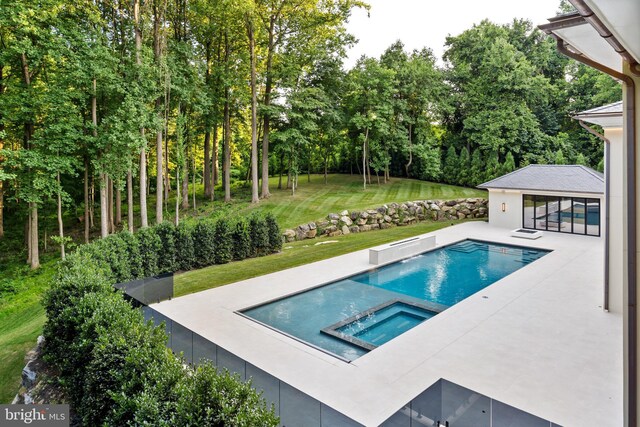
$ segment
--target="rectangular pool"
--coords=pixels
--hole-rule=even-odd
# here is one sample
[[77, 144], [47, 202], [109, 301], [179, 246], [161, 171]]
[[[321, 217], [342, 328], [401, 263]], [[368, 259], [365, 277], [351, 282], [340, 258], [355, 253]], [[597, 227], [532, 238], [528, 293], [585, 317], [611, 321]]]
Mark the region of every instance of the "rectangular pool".
[[346, 361], [352, 361], [434, 316], [493, 283], [545, 255], [550, 251], [525, 247], [499, 244], [473, 240], [464, 240], [423, 254], [254, 307], [242, 310], [241, 314], [267, 326]]

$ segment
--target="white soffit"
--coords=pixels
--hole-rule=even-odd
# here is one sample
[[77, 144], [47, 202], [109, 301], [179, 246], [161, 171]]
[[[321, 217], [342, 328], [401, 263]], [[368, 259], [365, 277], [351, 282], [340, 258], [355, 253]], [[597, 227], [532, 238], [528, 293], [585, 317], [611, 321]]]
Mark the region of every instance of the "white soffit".
[[640, 0], [583, 0], [591, 9], [603, 22], [608, 29], [613, 33], [616, 38], [639, 63], [640, 61]]
[[617, 128], [622, 128], [623, 124], [623, 120], [622, 116], [618, 117], [600, 117], [595, 116], [591, 117], [584, 117], [586, 118], [575, 117], [573, 118], [580, 119], [585, 122], [598, 125], [606, 129]]
[[555, 33], [581, 53], [593, 60], [607, 67], [622, 73], [622, 58], [604, 38], [602, 38], [592, 26], [588, 24], [575, 26], [556, 30], [553, 31]]

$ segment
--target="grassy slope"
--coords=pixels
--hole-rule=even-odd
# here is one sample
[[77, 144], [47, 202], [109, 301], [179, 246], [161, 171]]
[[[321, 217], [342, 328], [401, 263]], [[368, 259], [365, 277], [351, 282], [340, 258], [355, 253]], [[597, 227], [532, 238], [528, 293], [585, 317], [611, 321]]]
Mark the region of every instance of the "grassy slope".
[[[189, 216], [237, 215], [256, 210], [273, 212], [282, 227], [292, 227], [344, 209], [363, 209], [387, 203], [421, 199], [443, 199], [463, 197], [483, 197], [486, 193], [477, 190], [405, 179], [395, 178], [389, 183], [381, 185], [372, 184], [363, 192], [360, 177], [347, 175], [330, 175], [326, 186], [321, 175], [311, 175], [311, 184], [303, 174], [294, 197], [289, 190], [277, 190], [277, 178], [271, 178], [272, 198], [250, 206], [250, 188], [239, 183], [234, 186], [232, 203], [226, 204], [220, 201], [222, 190], [216, 187], [216, 201], [210, 202], [198, 197], [198, 212], [188, 211]], [[35, 345], [36, 337], [41, 333], [45, 318], [40, 300], [53, 275], [56, 255], [55, 248], [49, 254], [42, 254], [43, 264], [39, 271], [31, 272], [25, 267], [20, 224], [7, 225], [7, 236], [0, 241], [0, 403], [10, 402], [18, 389], [25, 353]], [[176, 278], [178, 294], [184, 294], [342, 254], [412, 235], [430, 231], [435, 225], [426, 223], [414, 226], [336, 238], [340, 243], [314, 247], [313, 243], [297, 242], [282, 253], [264, 258], [243, 261], [241, 270], [236, 263], [182, 274]], [[78, 242], [82, 240], [82, 225], [78, 223], [74, 215], [69, 214], [65, 226], [67, 233]], [[150, 196], [149, 203], [150, 223], [154, 222], [153, 216], [155, 199]], [[43, 226], [52, 231], [55, 218], [43, 219]], [[165, 218], [170, 221], [174, 200], [170, 198]], [[97, 237], [100, 230], [93, 229], [93, 236]], [[202, 186], [198, 185], [198, 193], [202, 195]]]
[[386, 203], [415, 200], [438, 199], [449, 199], [463, 197], [486, 197], [485, 191], [409, 179], [393, 178], [390, 183], [378, 185], [374, 183], [367, 186], [367, 191], [363, 190], [361, 177], [354, 175], [329, 175], [328, 183], [324, 184], [323, 175], [311, 175], [311, 183], [307, 183], [307, 177], [303, 175], [299, 178], [300, 184], [293, 197], [290, 190], [277, 190], [277, 178], [271, 178], [270, 183], [272, 196], [268, 199], [263, 200], [256, 206], [242, 206], [238, 211], [243, 212], [255, 209], [272, 212], [277, 218], [282, 227], [293, 227], [312, 220], [320, 219], [332, 212], [337, 213], [345, 209], [358, 209], [373, 208]]
[[55, 261], [47, 261], [38, 272], [31, 272], [23, 268], [13, 268], [7, 274], [3, 273], [3, 283], [15, 286], [15, 290], [9, 293], [5, 292], [0, 300], [0, 402], [5, 403], [11, 402], [20, 385], [20, 378], [26, 352], [35, 346], [36, 339], [41, 333], [45, 318], [44, 310], [40, 303], [43, 292], [48, 286], [53, 275]]

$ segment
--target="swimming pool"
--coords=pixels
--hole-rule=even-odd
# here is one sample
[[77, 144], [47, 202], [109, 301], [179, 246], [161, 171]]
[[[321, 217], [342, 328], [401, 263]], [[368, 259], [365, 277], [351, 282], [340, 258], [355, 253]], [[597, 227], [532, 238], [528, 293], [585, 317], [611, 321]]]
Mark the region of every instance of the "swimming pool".
[[344, 279], [240, 311], [239, 313], [269, 327], [331, 354], [346, 361], [352, 361], [434, 316], [493, 283], [545, 255], [550, 251], [524, 247], [499, 244], [474, 240], [464, 240], [401, 261]]

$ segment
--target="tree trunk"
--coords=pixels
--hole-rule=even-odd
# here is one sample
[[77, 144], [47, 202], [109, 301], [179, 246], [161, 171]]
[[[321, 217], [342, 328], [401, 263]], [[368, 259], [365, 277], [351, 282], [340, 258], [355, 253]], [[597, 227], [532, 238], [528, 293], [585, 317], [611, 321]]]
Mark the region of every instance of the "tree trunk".
[[107, 181], [108, 179], [105, 174], [101, 174], [100, 181], [100, 213], [101, 233], [101, 237], [103, 238], [107, 237], [109, 233], [108, 210], [108, 196]]
[[280, 169], [279, 174], [278, 187], [277, 187], [280, 191], [282, 188], [282, 179], [284, 168], [284, 155], [285, 154], [281, 153], [279, 159], [280, 157]]
[[324, 184], [327, 184], [328, 182], [328, 156], [325, 156], [324, 161]]
[[[188, 188], [189, 180], [188, 167], [188, 163], [186, 153], [183, 153], [183, 157], [184, 159], [182, 163], [182, 167], [183, 173], [181, 185], [182, 187], [182, 192], [183, 196], [181, 202], [181, 206], [183, 210], [187, 210], [189, 207]], [[176, 188], [181, 184], [176, 181]]]
[[365, 134], [365, 138], [363, 142], [362, 159], [362, 164], [363, 170], [362, 168], [363, 180], [363, 189], [366, 190], [366, 186], [367, 182], [366, 177], [366, 144], [368, 136], [369, 129], [367, 127]]
[[109, 225], [109, 229], [111, 234], [115, 233], [114, 209], [114, 184], [112, 179], [108, 177], [108, 205]]
[[[163, 221], [163, 160], [163, 131], [160, 127], [156, 132], [156, 223], [159, 224]], [[154, 22], [153, 29], [153, 38], [154, 58], [157, 65], [160, 65], [161, 47], [160, 32], [162, 23], [160, 13], [156, 4], [153, 7]], [[160, 122], [164, 123], [164, 115], [161, 108], [162, 102], [162, 96], [157, 98], [155, 103], [156, 113]]]
[[89, 176], [88, 172], [89, 168], [89, 160], [87, 154], [84, 157], [84, 202], [85, 206], [84, 211], [84, 239], [85, 243], [89, 243], [90, 232], [89, 195]]
[[39, 268], [40, 264], [39, 259], [39, 248], [38, 225], [38, 210], [37, 203], [29, 202], [30, 216], [30, 225], [29, 229], [30, 235], [30, 265], [31, 269], [35, 269]]
[[212, 190], [211, 200], [214, 200], [214, 190], [215, 186], [219, 181], [219, 170], [218, 159], [219, 151], [218, 130], [216, 124], [213, 129], [213, 137], [212, 150], [210, 164], [212, 168], [212, 182], [211, 186]]
[[[146, 148], [145, 132], [144, 128], [140, 128], [140, 132], [143, 140], [143, 145], [140, 152], [140, 203], [141, 227], [144, 228], [148, 226], [147, 199], [147, 171]], [[142, 35], [140, 21], [140, 0], [134, 0], [134, 17], [136, 57], [136, 65], [141, 66]], [[131, 217], [130, 221], [133, 225], [133, 220]]]
[[[412, 163], [412, 141], [411, 128], [411, 124], [409, 124], [408, 134], [409, 146], [408, 144], [409, 154], [409, 158], [407, 163], [405, 166], [405, 170], [407, 178], [409, 177], [409, 169]], [[385, 183], [386, 181], [386, 174], [385, 176]]]
[[62, 193], [61, 185], [60, 174], [58, 171], [57, 176], [58, 187], [57, 202], [57, 216], [59, 232], [60, 241], [61, 257], [62, 260], [65, 260], [65, 249], [64, 234], [64, 230], [62, 214], [62, 204], [61, 191]]
[[195, 159], [196, 158], [192, 157], [192, 186], [193, 190], [192, 192], [192, 196], [193, 204], [192, 202], [194, 212], [197, 212], [196, 199], [196, 190], [195, 192], [196, 184], [196, 172]]
[[[38, 232], [38, 207], [36, 202], [29, 202], [29, 234], [28, 238], [29, 242], [29, 248], [28, 261], [32, 269], [36, 269], [40, 266], [39, 259]], [[31, 75], [30, 74], [26, 54], [22, 52], [21, 57], [21, 61], [23, 77], [25, 86], [29, 87]], [[33, 134], [33, 122], [26, 120], [24, 124], [24, 146], [26, 149], [30, 149], [30, 139]]]
[[224, 126], [223, 135], [224, 139], [223, 146], [223, 171], [224, 201], [228, 203], [231, 199], [230, 186], [230, 167], [231, 163], [230, 140], [230, 116], [229, 105], [230, 101], [229, 96], [229, 90], [226, 88], [224, 111]]
[[90, 224], [90, 228], [93, 229], [95, 225], [95, 220], [94, 222], [95, 217], [94, 213], [95, 207], [95, 178], [92, 174], [91, 178], [90, 191], [90, 203], [89, 212]]
[[247, 24], [247, 30], [249, 42], [250, 57], [251, 99], [251, 167], [252, 203], [258, 203], [258, 184], [257, 133], [257, 93], [256, 70], [255, 40], [254, 33], [253, 24], [249, 21]]
[[204, 194], [206, 198], [213, 200], [212, 195], [213, 190], [212, 188], [213, 184], [213, 180], [211, 177], [212, 163], [210, 159], [211, 143], [210, 139], [211, 137], [211, 133], [208, 129], [205, 133], [204, 144], [204, 166], [203, 170], [204, 188]]
[[27, 264], [31, 265], [31, 260], [32, 254], [31, 245], [32, 241], [31, 238], [31, 209], [28, 209], [28, 215], [27, 220], [25, 226], [25, 240], [27, 247]]
[[115, 207], [116, 211], [115, 220], [115, 225], [119, 227], [122, 223], [122, 203], [121, 190], [116, 185], [115, 192], [115, 201], [116, 205]]
[[134, 225], [133, 223], [134, 219], [134, 215], [133, 211], [134, 207], [133, 192], [133, 180], [131, 168], [129, 168], [127, 172], [127, 208], [128, 206], [127, 219], [128, 231], [132, 233], [134, 232]]
[[[177, 227], [179, 224], [179, 218], [180, 216], [179, 207], [181, 200], [181, 192], [180, 187], [178, 184], [176, 187], [176, 192], [175, 213], [175, 217], [174, 222]], [[176, 168], [176, 182], [180, 182], [180, 176], [179, 172], [180, 168]]]

